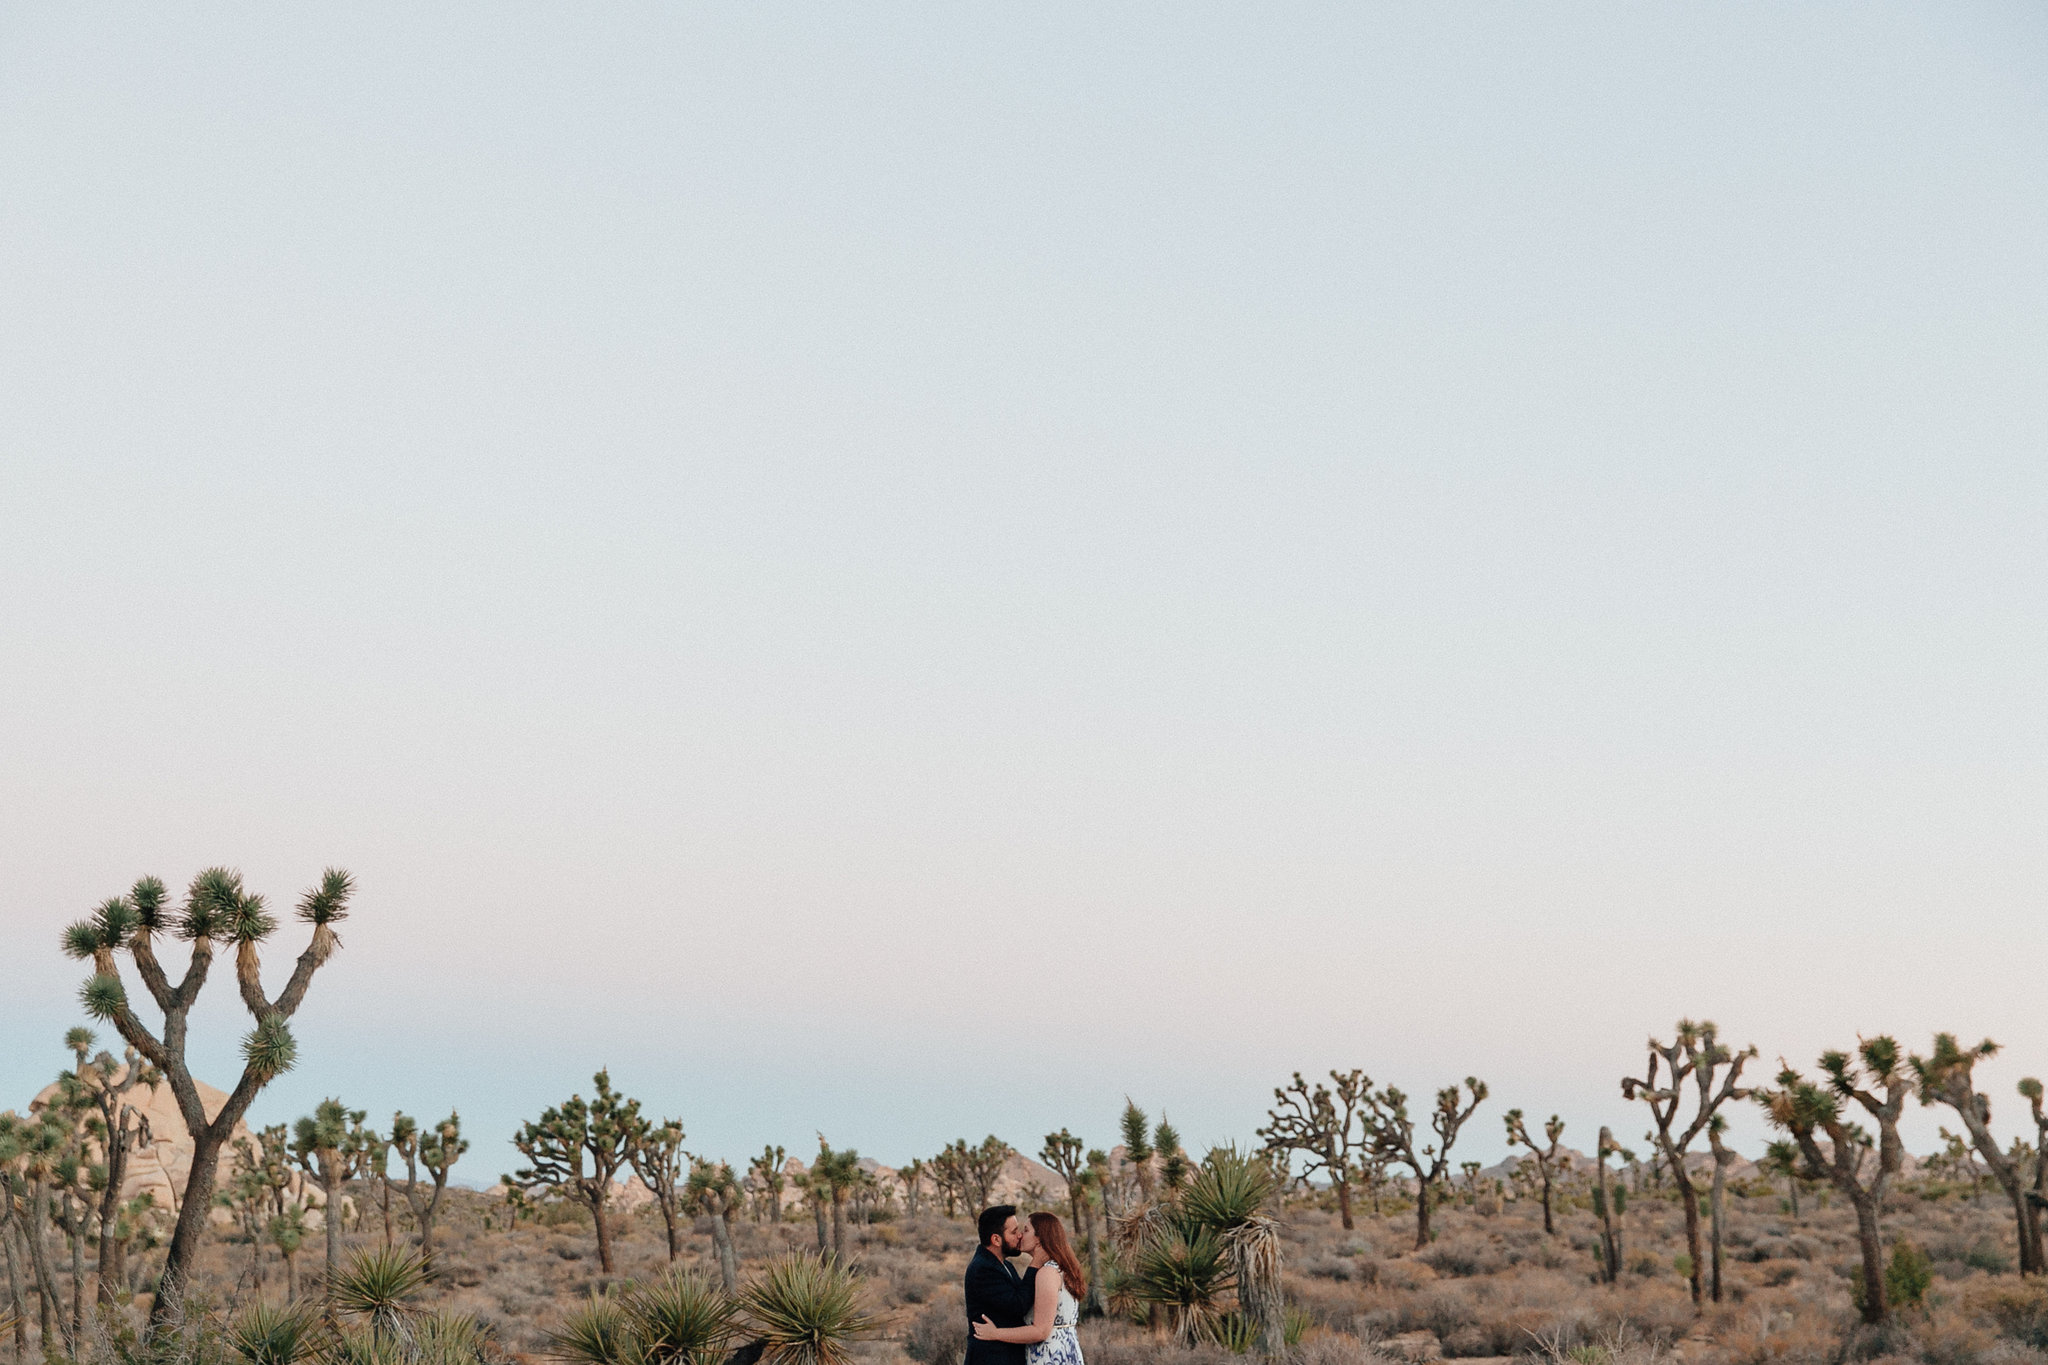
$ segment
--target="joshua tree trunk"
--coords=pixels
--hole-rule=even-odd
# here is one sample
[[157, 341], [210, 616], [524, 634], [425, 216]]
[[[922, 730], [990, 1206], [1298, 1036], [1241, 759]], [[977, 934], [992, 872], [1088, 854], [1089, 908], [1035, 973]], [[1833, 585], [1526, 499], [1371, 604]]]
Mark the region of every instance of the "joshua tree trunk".
[[1856, 1209], [1863, 1289], [1862, 1320], [1869, 1325], [1883, 1322], [1888, 1312], [1877, 1212], [1877, 1200], [1866, 1197], [1855, 1197], [1853, 1201]]
[[1432, 1182], [1418, 1176], [1417, 1209], [1417, 1232], [1415, 1250], [1419, 1252], [1427, 1247], [1431, 1239], [1431, 1208]]
[[1333, 1179], [1341, 1225], [1346, 1231], [1354, 1229], [1354, 1218], [1348, 1179]]
[[1612, 1206], [1613, 1192], [1609, 1187], [1607, 1160], [1612, 1142], [1611, 1130], [1603, 1127], [1600, 1131], [1597, 1146], [1597, 1204], [1602, 1226], [1602, 1257], [1603, 1279], [1610, 1284], [1617, 1282], [1619, 1269], [1619, 1252]]
[[[46, 1352], [61, 1323], [60, 1298], [44, 1229], [51, 1219], [47, 1187], [39, 1180], [32, 1180], [28, 1224], [24, 1231], [28, 1244], [39, 1295], [38, 1316], [39, 1330]], [[71, 1343], [66, 1339], [67, 1350]]]
[[83, 1208], [74, 1206], [71, 1193], [67, 1190], [63, 1198], [64, 1216], [63, 1226], [71, 1253], [71, 1302], [70, 1333], [74, 1343], [81, 1339], [83, 1330], [86, 1276], [83, 1250], [85, 1235]]
[[323, 1217], [325, 1248], [325, 1292], [330, 1299], [339, 1268], [342, 1205], [340, 1195], [341, 1173], [322, 1162], [321, 1181], [325, 1202]]
[[730, 1294], [737, 1293], [739, 1286], [736, 1255], [727, 1212], [722, 1206], [712, 1211], [712, 1231], [719, 1262], [721, 1277], [725, 1290]]
[[845, 1259], [845, 1206], [844, 1191], [835, 1185], [832, 1196], [831, 1225], [833, 1255], [843, 1263]]
[[[4, 1251], [14, 1323], [15, 1353], [17, 1361], [25, 1362], [27, 1358], [27, 1312], [18, 1265], [14, 1250], [14, 1231], [12, 1219], [0, 1220], [0, 1251]], [[0, 1199], [11, 1200], [11, 1194], [0, 1184]]]
[[1088, 1262], [1089, 1289], [1081, 1311], [1084, 1316], [1100, 1315], [1105, 1309], [1102, 1282], [1099, 1247], [1095, 1223], [1094, 1194], [1085, 1195], [1079, 1211]]
[[129, 1136], [124, 1130], [107, 1141], [107, 1181], [98, 1205], [99, 1233], [97, 1251], [97, 1302], [111, 1306], [116, 1302], [115, 1287], [123, 1281], [124, 1245], [117, 1236], [118, 1210], [128, 1156]]
[[1799, 1195], [1799, 1188], [1800, 1182], [1796, 1174], [1788, 1176], [1788, 1188], [1790, 1199], [1791, 1214], [1796, 1221], [1801, 1217]]
[[614, 1273], [614, 1267], [610, 1228], [606, 1213], [606, 1197], [601, 1191], [585, 1201], [592, 1210], [602, 1272], [609, 1274]]
[[283, 1254], [287, 1276], [287, 1303], [294, 1302], [299, 1298], [295, 1267], [295, 1254], [287, 1252]]
[[818, 1251], [821, 1256], [827, 1252], [829, 1244], [827, 1218], [824, 1202], [814, 1197], [812, 1201], [816, 1226]]
[[1539, 1162], [1539, 1169], [1541, 1176], [1541, 1191], [1544, 1231], [1547, 1236], [1555, 1236], [1552, 1202], [1552, 1176], [1547, 1162]]
[[1723, 1283], [1723, 1256], [1725, 1168], [1734, 1155], [1720, 1144], [1715, 1133], [1714, 1151], [1715, 1163], [1710, 1195], [1711, 1227], [1711, 1297], [1716, 1304], [1722, 1301]]
[[658, 1198], [656, 1202], [664, 1220], [668, 1259], [672, 1263], [679, 1258], [681, 1250], [681, 1237], [678, 1214], [674, 1198]]
[[1695, 1306], [1699, 1305], [1704, 1299], [1702, 1243], [1699, 1204], [1699, 1195], [1682, 1160], [1670, 1162], [1670, 1171], [1684, 1214], [1690, 1274], [1690, 1291]]

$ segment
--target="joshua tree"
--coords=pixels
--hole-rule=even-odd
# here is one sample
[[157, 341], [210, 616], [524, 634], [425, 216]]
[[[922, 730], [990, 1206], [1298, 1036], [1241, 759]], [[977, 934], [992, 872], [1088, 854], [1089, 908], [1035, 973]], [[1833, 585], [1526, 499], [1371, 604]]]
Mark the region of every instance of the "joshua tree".
[[[182, 909], [171, 909], [163, 882], [151, 876], [138, 882], [128, 895], [105, 901], [92, 917], [68, 927], [63, 936], [64, 949], [75, 958], [92, 960], [95, 972], [80, 993], [89, 1014], [109, 1022], [169, 1084], [193, 1143], [191, 1166], [151, 1313], [152, 1331], [180, 1318], [190, 1265], [202, 1242], [223, 1148], [261, 1088], [292, 1065], [297, 1051], [287, 1023], [302, 1003], [314, 975], [340, 945], [334, 927], [345, 917], [354, 886], [345, 871], [330, 868], [297, 905], [298, 918], [312, 926], [312, 936], [282, 991], [273, 999], [263, 993], [259, 947], [277, 927], [261, 896], [245, 892], [239, 873], [216, 867], [195, 877]], [[188, 1020], [208, 976], [217, 938], [235, 943], [238, 992], [255, 1025], [243, 1041], [243, 1073], [217, 1114], [207, 1115], [186, 1058]], [[125, 949], [163, 1019], [161, 1035], [150, 1030], [131, 1008], [115, 956]], [[157, 935], [167, 931], [192, 945], [184, 978], [174, 985], [155, 953]]]
[[1597, 1182], [1593, 1196], [1595, 1212], [1601, 1220], [1602, 1234], [1602, 1279], [1611, 1285], [1618, 1280], [1622, 1259], [1621, 1236], [1618, 1221], [1625, 1209], [1625, 1194], [1619, 1184], [1609, 1187], [1607, 1159], [1620, 1150], [1612, 1137], [1611, 1129], [1603, 1126], [1599, 1132], [1596, 1148]]
[[147, 1147], [153, 1138], [146, 1115], [128, 1101], [128, 1095], [139, 1083], [153, 1092], [163, 1079], [153, 1068], [144, 1065], [134, 1048], [126, 1048], [121, 1063], [104, 1050], [88, 1063], [87, 1054], [97, 1040], [91, 1030], [80, 1027], [66, 1032], [65, 1043], [75, 1054], [76, 1066], [59, 1083], [76, 1087], [95, 1112], [89, 1129], [104, 1166], [97, 1214], [99, 1230], [97, 1301], [113, 1305], [115, 1286], [123, 1282], [122, 1245], [114, 1235], [119, 1222], [118, 1211], [131, 1153]]
[[295, 1256], [302, 1244], [307, 1231], [303, 1215], [303, 1206], [294, 1200], [286, 1210], [271, 1217], [268, 1222], [266, 1231], [269, 1238], [278, 1249], [285, 1263], [287, 1276], [287, 1302], [298, 1298]]
[[340, 1267], [341, 1197], [343, 1185], [355, 1173], [349, 1141], [350, 1121], [361, 1122], [363, 1111], [349, 1111], [334, 1097], [319, 1102], [313, 1115], [300, 1118], [294, 1126], [292, 1151], [302, 1170], [317, 1179], [324, 1196], [323, 1219], [325, 1238], [325, 1280], [330, 1287]]
[[1368, 1141], [1373, 1154], [1383, 1161], [1399, 1163], [1408, 1167], [1417, 1181], [1417, 1252], [1425, 1248], [1431, 1239], [1430, 1212], [1436, 1189], [1450, 1168], [1450, 1153], [1458, 1134], [1489, 1093], [1486, 1084], [1470, 1076], [1464, 1082], [1470, 1100], [1461, 1102], [1460, 1088], [1454, 1085], [1439, 1091], [1429, 1120], [1437, 1141], [1417, 1147], [1414, 1121], [1408, 1113], [1406, 1094], [1391, 1086], [1361, 1095]]
[[[1859, 1042], [1856, 1058], [1836, 1049], [1824, 1053], [1818, 1062], [1826, 1080], [1818, 1085], [1783, 1063], [1775, 1088], [1759, 1097], [1774, 1125], [1789, 1132], [1804, 1158], [1808, 1178], [1830, 1180], [1856, 1208], [1863, 1280], [1858, 1305], [1865, 1323], [1881, 1323], [1887, 1315], [1886, 1281], [1877, 1219], [1888, 1180], [1902, 1167], [1903, 1147], [1896, 1126], [1906, 1098], [1916, 1088], [1895, 1040], [1880, 1036]], [[1876, 1162], [1869, 1162], [1872, 1139], [1845, 1116], [1844, 1101], [1857, 1105], [1878, 1127]], [[1826, 1134], [1830, 1149], [1825, 1159], [1815, 1134]]]
[[628, 1160], [641, 1181], [654, 1196], [664, 1221], [669, 1260], [672, 1264], [679, 1258], [682, 1248], [682, 1235], [679, 1218], [682, 1195], [679, 1188], [684, 1180], [683, 1125], [679, 1119], [664, 1119], [659, 1124], [651, 1125], [628, 1153]]
[[2048, 1111], [2044, 1111], [2044, 1090], [2041, 1082], [2037, 1078], [2027, 1077], [2018, 1082], [2018, 1092], [2028, 1100], [2036, 1131], [2031, 1189], [2029, 1195], [2029, 1203], [2036, 1211], [2037, 1225], [2039, 1220], [2039, 1210], [2048, 1204]]
[[843, 1261], [845, 1257], [845, 1212], [848, 1195], [858, 1184], [862, 1175], [857, 1151], [852, 1148], [833, 1150], [820, 1133], [818, 1155], [811, 1171], [811, 1178], [830, 1207], [832, 1251]]
[[1142, 1202], [1149, 1203], [1153, 1195], [1154, 1177], [1152, 1165], [1155, 1152], [1150, 1136], [1147, 1115], [1127, 1096], [1125, 1108], [1120, 1118], [1120, 1129], [1123, 1140], [1125, 1160], [1129, 1163], [1138, 1184]]
[[[6, 1196], [23, 1236], [38, 1297], [38, 1325], [42, 1342], [49, 1345], [63, 1329], [59, 1307], [61, 1303], [45, 1231], [52, 1221], [51, 1186], [62, 1179], [62, 1167], [69, 1154], [71, 1134], [62, 1117], [47, 1108], [25, 1120], [10, 1112], [0, 1114], [0, 1150], [12, 1154], [1, 1173], [7, 1180]], [[68, 1353], [73, 1345], [67, 1334], [65, 1346]]]
[[2027, 1198], [2021, 1167], [1990, 1135], [1990, 1098], [1974, 1089], [1973, 1072], [1976, 1061], [1996, 1055], [1999, 1045], [1988, 1039], [1970, 1049], [1960, 1049], [1953, 1034], [1938, 1033], [1930, 1057], [1913, 1056], [1909, 1061], [1917, 1080], [1922, 1105], [1944, 1102], [1957, 1111], [1976, 1149], [2013, 1206], [2018, 1236], [2020, 1274], [2040, 1274], [2045, 1267], [2038, 1210]]
[[[1743, 1065], [1757, 1054], [1753, 1045], [1733, 1053], [1719, 1041], [1717, 1026], [1710, 1021], [1680, 1020], [1674, 1042], [1668, 1046], [1650, 1038], [1645, 1077], [1625, 1077], [1621, 1083], [1624, 1099], [1641, 1099], [1649, 1105], [1655, 1126], [1653, 1140], [1678, 1190], [1685, 1218], [1692, 1298], [1696, 1307], [1704, 1301], [1703, 1264], [1698, 1193], [1685, 1166], [1685, 1157], [1690, 1144], [1706, 1131], [1716, 1112], [1729, 1100], [1746, 1098], [1750, 1092], [1737, 1086]], [[1678, 1123], [1688, 1080], [1695, 1094], [1691, 1119], [1682, 1126]]]
[[10, 1111], [0, 1114], [0, 1253], [4, 1253], [7, 1271], [10, 1311], [2, 1316], [9, 1317], [15, 1343], [15, 1358], [18, 1363], [27, 1360], [27, 1307], [14, 1247], [16, 1231], [23, 1215], [17, 1196], [22, 1151], [18, 1116]]
[[731, 1228], [731, 1216], [743, 1207], [744, 1193], [730, 1166], [723, 1162], [713, 1163], [693, 1157], [684, 1195], [689, 1207], [701, 1211], [710, 1217], [725, 1291], [730, 1295], [738, 1292], [738, 1268]]
[[1163, 1113], [1154, 1131], [1153, 1144], [1158, 1157], [1160, 1181], [1164, 1185], [1168, 1199], [1176, 1197], [1187, 1181], [1192, 1167], [1182, 1145], [1177, 1131]]
[[612, 1182], [648, 1129], [648, 1121], [641, 1116], [639, 1102], [614, 1092], [606, 1068], [594, 1075], [595, 1098], [586, 1103], [579, 1093], [558, 1107], [548, 1107], [537, 1121], [524, 1123], [513, 1142], [529, 1164], [514, 1174], [522, 1189], [547, 1188], [576, 1199], [592, 1212], [602, 1271], [615, 1274], [607, 1209]]
[[765, 1213], [768, 1222], [779, 1223], [782, 1217], [782, 1196], [785, 1184], [784, 1167], [787, 1155], [782, 1147], [768, 1144], [761, 1155], [749, 1162], [748, 1180], [759, 1195], [760, 1202], [757, 1207]]
[[[1566, 1124], [1555, 1114], [1545, 1123], [1544, 1134], [1548, 1145], [1540, 1147], [1530, 1137], [1521, 1108], [1509, 1110], [1504, 1117], [1508, 1144], [1511, 1148], [1518, 1144], [1527, 1148], [1537, 1166], [1540, 1182], [1545, 1235], [1555, 1235], [1552, 1206], [1552, 1195], [1554, 1167], [1561, 1157], [1561, 1137]], [[1475, 1172], [1477, 1163], [1469, 1163]]]
[[[453, 1166], [469, 1148], [469, 1142], [462, 1137], [459, 1113], [453, 1111], [430, 1130], [421, 1129], [415, 1121], [399, 1112], [394, 1114], [392, 1142], [406, 1165], [405, 1199], [415, 1218], [418, 1245], [423, 1255], [431, 1257], [434, 1227]], [[424, 1165], [432, 1181], [431, 1193], [424, 1190], [417, 1169]]]
[[969, 1188], [968, 1180], [961, 1154], [965, 1151], [964, 1141], [948, 1146], [928, 1161], [928, 1171], [948, 1218], [955, 1217], [959, 1205], [967, 1199]]
[[1077, 1228], [1082, 1226], [1081, 1207], [1085, 1181], [1084, 1143], [1064, 1128], [1057, 1132], [1047, 1134], [1039, 1156], [1040, 1161], [1060, 1176], [1066, 1188], [1071, 1218]]
[[1098, 1316], [1104, 1312], [1106, 1299], [1101, 1270], [1099, 1243], [1095, 1215], [1099, 1209], [1106, 1213], [1103, 1202], [1110, 1177], [1110, 1162], [1108, 1154], [1100, 1149], [1089, 1149], [1083, 1179], [1082, 1223], [1088, 1267], [1089, 1285], [1087, 1298], [1082, 1307], [1083, 1315]]
[[993, 1200], [994, 1187], [1014, 1149], [990, 1134], [977, 1146], [970, 1147], [963, 1138], [950, 1145], [934, 1163], [935, 1170], [941, 1161], [946, 1162], [949, 1171], [957, 1173], [961, 1196], [976, 1208], [988, 1206]]
[[383, 1246], [388, 1250], [393, 1244], [393, 1223], [391, 1205], [390, 1153], [393, 1145], [391, 1137], [381, 1134], [358, 1119], [351, 1127], [349, 1146], [357, 1173], [368, 1178], [375, 1193], [381, 1220]]
[[1768, 1143], [1758, 1165], [1766, 1174], [1780, 1176], [1786, 1180], [1791, 1213], [1795, 1220], [1800, 1217], [1799, 1188], [1802, 1182], [1803, 1158], [1794, 1142], [1786, 1138]]
[[1328, 1177], [1335, 1192], [1341, 1224], [1348, 1231], [1354, 1227], [1350, 1180], [1360, 1157], [1369, 1144], [1361, 1105], [1372, 1089], [1372, 1081], [1359, 1069], [1346, 1072], [1331, 1071], [1332, 1087], [1318, 1082], [1312, 1090], [1297, 1071], [1290, 1086], [1274, 1090], [1275, 1106], [1269, 1113], [1269, 1125], [1256, 1131], [1269, 1152], [1284, 1154], [1302, 1153], [1305, 1158], [1304, 1180], [1320, 1171]]
[[923, 1159], [913, 1159], [898, 1171], [898, 1178], [902, 1186], [907, 1214], [914, 1217], [920, 1212], [923, 1184], [930, 1171]]

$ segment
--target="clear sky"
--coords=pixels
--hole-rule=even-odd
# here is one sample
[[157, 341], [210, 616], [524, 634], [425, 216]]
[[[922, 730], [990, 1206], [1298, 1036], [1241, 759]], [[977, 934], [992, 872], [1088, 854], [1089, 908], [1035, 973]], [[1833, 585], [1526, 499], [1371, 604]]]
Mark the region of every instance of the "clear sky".
[[[331, 1092], [374, 1113], [463, 1111], [484, 1179], [511, 1164], [504, 1136], [602, 1065], [712, 1154], [830, 1140], [894, 1162], [992, 1129], [1022, 1147], [1062, 1124], [1105, 1144], [1124, 1094], [1170, 1113], [1192, 1142], [1248, 1137], [1288, 1071], [1355, 1065], [1417, 1093], [1473, 1072], [1493, 1084], [1475, 1155], [1495, 1156], [1506, 1105], [1639, 1134], [1615, 1081], [1682, 1014], [1799, 1061], [1869, 1031], [1997, 1037], [1998, 1126], [2015, 1132], [2014, 1079], [2048, 1069], [2041, 982], [2048, 845], [2048, 19], [2037, 4], [579, 6], [8, 6], [0, 26], [0, 1099], [16, 1104], [55, 1070], [81, 972], [57, 953], [59, 926], [136, 878], [231, 862], [280, 904], [336, 862], [360, 879], [358, 909], [299, 1021], [302, 1063], [256, 1111], [286, 1119]], [[203, 1018], [207, 1076], [225, 1085], [240, 1020], [224, 995]]]

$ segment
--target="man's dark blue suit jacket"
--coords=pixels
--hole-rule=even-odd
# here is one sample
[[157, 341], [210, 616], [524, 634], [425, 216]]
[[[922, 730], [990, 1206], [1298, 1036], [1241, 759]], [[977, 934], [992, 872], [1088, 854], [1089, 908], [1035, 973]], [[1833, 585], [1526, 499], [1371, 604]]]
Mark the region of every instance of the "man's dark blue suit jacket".
[[1033, 1308], [1036, 1267], [1019, 1276], [1006, 1261], [994, 1255], [985, 1244], [971, 1259], [964, 1278], [965, 1301], [969, 1333], [964, 1365], [1024, 1365], [1028, 1348], [1024, 1344], [982, 1340], [972, 1336], [972, 1325], [986, 1315], [997, 1328], [1023, 1327]]

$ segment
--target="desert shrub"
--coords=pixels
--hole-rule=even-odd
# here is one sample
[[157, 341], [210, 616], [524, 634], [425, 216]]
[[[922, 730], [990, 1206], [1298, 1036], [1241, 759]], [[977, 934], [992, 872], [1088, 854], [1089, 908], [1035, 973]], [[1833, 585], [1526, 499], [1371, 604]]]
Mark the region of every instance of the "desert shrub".
[[1510, 1261], [1499, 1249], [1486, 1241], [1471, 1237], [1448, 1237], [1439, 1239], [1416, 1257], [1440, 1274], [1461, 1278], [1494, 1274], [1506, 1268]]
[[1191, 1347], [1181, 1347], [1168, 1338], [1156, 1337], [1127, 1323], [1103, 1320], [1082, 1325], [1080, 1332], [1084, 1357], [1092, 1365], [1242, 1365], [1239, 1359], [1221, 1346], [1205, 1342]]
[[905, 1354], [920, 1365], [958, 1365], [964, 1355], [968, 1331], [961, 1307], [945, 1302], [934, 1302], [912, 1318], [901, 1342]]
[[1720, 1337], [1721, 1353], [1728, 1365], [1824, 1365], [1834, 1359], [1840, 1341], [1829, 1318], [1760, 1307], [1736, 1320]]
[[2048, 1284], [2035, 1280], [1990, 1286], [1970, 1296], [1970, 1305], [1993, 1323], [2000, 1335], [2038, 1350], [2048, 1350]]
[[1925, 1365], [1982, 1365], [1984, 1355], [1996, 1343], [1994, 1334], [1972, 1319], [1971, 1315], [1951, 1305], [1937, 1305], [1934, 1310], [1914, 1320], [1907, 1328], [1911, 1354]]
[[1397, 1365], [1397, 1359], [1377, 1346], [1370, 1345], [1347, 1333], [1329, 1332], [1306, 1337], [1290, 1354], [1287, 1365]]

